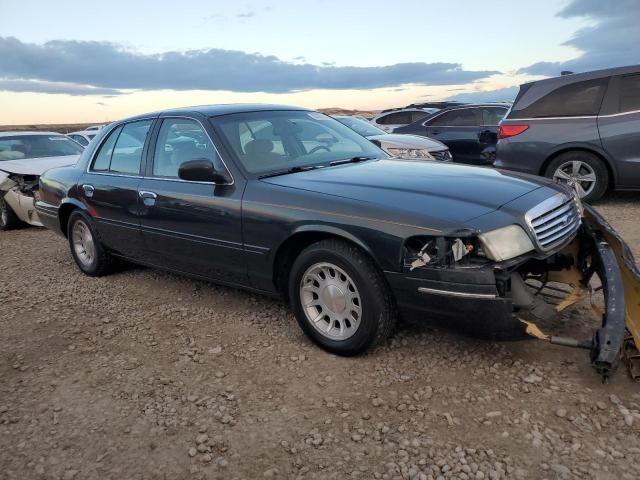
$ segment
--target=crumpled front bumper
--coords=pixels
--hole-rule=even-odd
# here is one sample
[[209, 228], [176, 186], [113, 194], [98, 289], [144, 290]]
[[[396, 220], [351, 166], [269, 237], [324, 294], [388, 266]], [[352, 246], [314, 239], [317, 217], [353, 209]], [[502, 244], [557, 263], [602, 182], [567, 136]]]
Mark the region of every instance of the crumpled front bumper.
[[508, 276], [527, 266], [505, 263], [489, 268], [426, 268], [410, 272], [384, 272], [395, 295], [401, 314], [407, 319], [432, 321], [459, 331], [492, 339], [508, 339], [521, 338], [527, 334], [561, 345], [588, 348], [591, 352], [591, 364], [606, 380], [618, 363], [623, 345], [636, 351], [640, 348], [640, 275], [629, 248], [611, 226], [591, 207], [585, 205], [583, 224], [574, 240], [556, 254], [570, 259], [570, 265], [548, 272], [548, 281], [565, 284], [572, 288], [572, 294], [559, 305], [548, 306], [557, 313], [572, 305], [590, 291], [589, 283], [594, 275], [600, 279], [605, 308], [601, 311], [594, 309], [602, 321], [591, 339], [581, 340], [544, 334], [534, 323], [523, 321], [511, 293], [502, 294], [496, 283], [498, 267]]

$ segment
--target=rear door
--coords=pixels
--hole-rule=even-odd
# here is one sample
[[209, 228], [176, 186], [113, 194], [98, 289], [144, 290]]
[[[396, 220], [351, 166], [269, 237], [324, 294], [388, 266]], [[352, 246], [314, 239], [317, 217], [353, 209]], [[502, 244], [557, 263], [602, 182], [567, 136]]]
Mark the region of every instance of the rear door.
[[616, 165], [618, 185], [622, 187], [640, 187], [640, 73], [629, 75], [612, 77], [598, 120], [598, 127], [603, 147]]
[[139, 216], [138, 187], [141, 180], [142, 160], [148, 147], [148, 139], [154, 119], [145, 119], [118, 125], [106, 136], [102, 144], [96, 151], [87, 171], [80, 178], [78, 195], [87, 208], [88, 212], [93, 218], [101, 241], [109, 251], [121, 255], [138, 257], [142, 250], [143, 243], [139, 228]]
[[482, 120], [478, 135], [479, 144], [478, 145], [478, 154], [482, 164], [491, 164], [495, 160], [498, 128], [500, 122], [507, 112], [509, 108], [498, 106], [487, 106], [479, 108]]
[[481, 150], [479, 136], [480, 126], [482, 122], [482, 115], [479, 109], [475, 108], [460, 108], [447, 111], [430, 119], [425, 122], [425, 135], [438, 140], [448, 146], [455, 162], [471, 164], [485, 163], [480, 155]]
[[162, 118], [150, 152], [145, 177], [140, 183], [137, 193], [141, 201], [140, 221], [145, 247], [145, 257], [149, 263], [184, 273], [235, 284], [247, 285], [247, 275], [242, 243], [241, 220], [241, 198], [245, 182], [239, 179], [224, 185], [207, 182], [184, 181], [178, 178], [179, 165], [188, 160], [207, 159], [213, 162], [217, 170], [226, 168], [212, 140], [213, 132], [209, 133], [204, 124], [206, 118], [195, 117], [170, 117]]

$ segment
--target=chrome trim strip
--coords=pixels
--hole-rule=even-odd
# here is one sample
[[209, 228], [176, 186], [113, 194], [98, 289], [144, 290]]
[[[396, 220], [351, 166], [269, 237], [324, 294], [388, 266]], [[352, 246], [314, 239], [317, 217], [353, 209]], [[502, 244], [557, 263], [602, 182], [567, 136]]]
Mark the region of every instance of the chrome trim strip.
[[428, 293], [432, 294], [448, 296], [469, 298], [486, 299], [494, 299], [498, 297], [494, 294], [468, 293], [455, 291], [443, 290], [436, 289], [425, 287], [419, 287], [417, 292], [424, 293]]
[[615, 113], [611, 114], [599, 115], [593, 115], [571, 116], [561, 116], [551, 117], [513, 118], [508, 117], [503, 119], [506, 120], [515, 122], [522, 121], [549, 120], [579, 119], [606, 118], [615, 117], [633, 114], [639, 114], [640, 110], [634, 110], [632, 111]]

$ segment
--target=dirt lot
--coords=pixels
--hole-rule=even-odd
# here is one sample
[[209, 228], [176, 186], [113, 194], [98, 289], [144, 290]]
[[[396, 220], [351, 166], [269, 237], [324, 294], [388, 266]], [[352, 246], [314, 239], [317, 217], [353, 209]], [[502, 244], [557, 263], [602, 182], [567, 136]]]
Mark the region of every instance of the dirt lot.
[[[640, 389], [621, 368], [608, 385], [601, 385], [584, 351], [564, 349], [534, 341], [496, 344], [467, 338], [425, 327], [402, 327], [394, 340], [365, 357], [348, 359], [331, 356], [312, 346], [301, 333], [288, 309], [280, 302], [135, 266], [97, 280], [81, 275], [72, 262], [64, 240], [45, 230], [30, 228], [0, 234], [0, 328], [0, 479], [151, 479], [354, 478], [433, 479], [563, 478], [640, 479]], [[630, 243], [640, 259], [640, 194], [617, 194], [598, 206]], [[584, 306], [564, 317], [562, 329], [579, 328], [586, 318]]]

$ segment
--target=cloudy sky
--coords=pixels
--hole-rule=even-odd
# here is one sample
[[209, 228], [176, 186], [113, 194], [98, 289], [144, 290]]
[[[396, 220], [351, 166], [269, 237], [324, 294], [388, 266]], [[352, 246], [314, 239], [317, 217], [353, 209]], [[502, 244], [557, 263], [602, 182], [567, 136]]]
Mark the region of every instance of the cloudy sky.
[[241, 0], [123, 1], [97, 2], [58, 0], [53, 9], [47, 1], [0, 0], [0, 124], [100, 122], [152, 110], [195, 104], [239, 102], [278, 102], [318, 108], [331, 107], [378, 109], [420, 101], [453, 98], [471, 100], [512, 100], [520, 82], [558, 74], [561, 70], [584, 71], [598, 68], [640, 63], [639, 0], [540, 0], [536, 1], [476, 0], [425, 1], [333, 0]]

